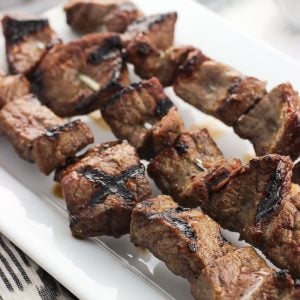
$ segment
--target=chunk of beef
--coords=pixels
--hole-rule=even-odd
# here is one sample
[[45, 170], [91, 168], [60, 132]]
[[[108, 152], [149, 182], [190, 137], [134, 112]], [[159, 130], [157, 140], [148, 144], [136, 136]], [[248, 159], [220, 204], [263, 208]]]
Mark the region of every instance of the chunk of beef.
[[30, 84], [29, 82], [24, 75], [20, 74], [16, 75], [8, 75], [0, 74], [0, 109], [7, 103], [11, 102], [12, 100], [20, 98], [30, 93]]
[[69, 158], [74, 156], [76, 152], [82, 149], [89, 144], [93, 143], [94, 140], [92, 131], [85, 123], [79, 120], [71, 122], [51, 128], [45, 133], [37, 137], [33, 142], [33, 146], [32, 150], [35, 162], [36, 162], [40, 170], [47, 175], [51, 173], [56, 168], [65, 164]]
[[78, 40], [65, 45], [58, 45], [54, 47], [47, 53], [35, 72], [35, 89], [42, 101], [56, 113], [60, 116], [69, 116], [87, 113], [99, 108], [100, 102], [112, 95], [123, 87], [123, 84], [127, 85], [129, 80], [127, 75], [127, 69], [123, 64], [123, 62], [120, 45], [120, 39], [117, 35], [108, 33], [102, 33], [88, 35]]
[[23, 18], [10, 16], [6, 16], [2, 19], [3, 31], [6, 43], [7, 62], [11, 73], [22, 73], [29, 74], [36, 66], [51, 46], [52, 47], [54, 44], [61, 43], [56, 33], [51, 28], [47, 19], [41, 18]]
[[215, 260], [213, 264], [204, 269], [201, 274], [192, 284], [192, 293], [195, 299], [243, 299], [297, 299], [299, 296], [299, 290], [294, 287], [293, 281], [289, 275], [281, 272], [277, 273], [266, 265], [265, 261], [260, 257], [252, 247], [245, 247], [233, 251], [222, 257]]
[[253, 144], [257, 155], [264, 155], [270, 153], [276, 153], [284, 155], [289, 155], [293, 158], [297, 158], [300, 152], [300, 99], [297, 92], [293, 90], [292, 85], [288, 84], [282, 84], [276, 87], [267, 95], [247, 114], [241, 117], [234, 128], [237, 134], [242, 137], [250, 140]]
[[176, 109], [170, 99], [166, 96], [162, 87], [157, 79], [153, 78], [152, 79], [133, 84], [116, 94], [102, 106], [101, 111], [104, 119], [109, 125], [116, 136], [120, 139], [127, 139], [129, 143], [136, 147], [140, 155], [144, 158], [148, 158], [165, 147], [172, 144], [183, 129], [183, 122]]
[[74, 30], [87, 33], [101, 30], [105, 30], [113, 32], [124, 32], [129, 24], [142, 15], [138, 8], [131, 2], [127, 0], [69, 0], [64, 7], [67, 18], [67, 22]]
[[143, 41], [150, 45], [157, 50], [165, 50], [173, 45], [174, 38], [175, 24], [177, 20], [177, 12], [169, 12], [171, 13], [158, 14], [141, 18], [133, 22], [128, 26], [126, 31], [122, 38], [124, 45], [127, 45], [130, 41], [134, 40]]
[[265, 255], [277, 266], [288, 270], [296, 277], [300, 277], [300, 229], [299, 196], [291, 199], [291, 185], [292, 163], [289, 158], [273, 154], [252, 160], [231, 178], [230, 182], [217, 193], [212, 196], [210, 200], [202, 203], [202, 209], [225, 228], [230, 230], [239, 232], [242, 238], [262, 250]]
[[62, 190], [70, 215], [70, 226], [73, 236], [80, 238], [84, 238], [101, 235], [110, 235], [117, 237], [129, 233], [131, 213], [136, 204], [146, 198], [151, 192], [148, 182], [145, 176], [145, 169], [136, 153], [135, 149], [126, 142], [112, 142], [95, 146], [60, 173], [59, 179]]
[[185, 62], [181, 67], [179, 72], [173, 85], [176, 94], [184, 100], [202, 111], [219, 119], [228, 125], [232, 126], [241, 116], [250, 109], [266, 94], [265, 87], [265, 83], [252, 77], [245, 77], [240, 73], [228, 66], [210, 59], [205, 56], [198, 49], [193, 52], [189, 53], [188, 57]]
[[185, 60], [190, 52], [196, 48], [189, 46], [173, 46], [164, 51], [157, 50], [157, 49], [148, 43], [143, 40], [137, 38], [128, 43], [126, 50], [126, 57], [127, 61], [133, 64], [136, 72], [139, 76], [145, 79], [148, 79], [152, 77], [157, 77], [164, 86], [168, 86], [172, 84], [176, 77], [178, 68], [182, 65]]
[[0, 129], [8, 138], [14, 147], [17, 153], [24, 159], [31, 162], [36, 162], [41, 171], [47, 175], [59, 166], [65, 164], [69, 157], [75, 156], [76, 152], [93, 142], [93, 136], [91, 130], [80, 120], [67, 123], [62, 119], [58, 117], [46, 107], [41, 105], [39, 101], [32, 95], [28, 95], [13, 101], [6, 104], [0, 112]]
[[191, 281], [199, 275], [202, 269], [209, 265], [216, 259], [223, 256], [234, 248], [223, 239], [218, 224], [205, 215], [198, 209], [191, 210], [180, 207], [168, 196], [159, 196], [159, 197], [139, 203], [133, 211], [132, 216], [130, 232], [131, 240], [135, 245], [147, 248], [157, 257], [166, 263], [168, 267], [172, 272], [185, 278]]
[[240, 161], [233, 159], [225, 159], [206, 129], [202, 129], [194, 132], [186, 132], [181, 134], [173, 146], [169, 147], [162, 151], [155, 157], [151, 161], [148, 167], [148, 172], [162, 192], [171, 195], [177, 202], [186, 207], [194, 207], [199, 206], [204, 199], [209, 199], [210, 192], [217, 191], [230, 180], [231, 176], [237, 172], [240, 168]]

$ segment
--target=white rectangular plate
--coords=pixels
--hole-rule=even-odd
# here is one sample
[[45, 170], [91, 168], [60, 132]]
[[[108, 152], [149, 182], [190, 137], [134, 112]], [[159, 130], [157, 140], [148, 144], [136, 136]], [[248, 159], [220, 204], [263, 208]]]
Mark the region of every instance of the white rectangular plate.
[[[148, 252], [134, 247], [127, 236], [117, 239], [105, 237], [83, 241], [72, 238], [68, 228], [68, 222], [64, 202], [53, 194], [53, 182], [51, 176], [47, 178], [40, 173], [35, 166], [20, 159], [6, 140], [0, 136], [0, 230], [4, 234], [71, 291], [81, 299], [152, 299], [166, 299], [172, 298], [186, 300], [191, 299], [188, 282], [174, 275], [160, 262]], [[232, 66], [246, 74], [267, 80], [269, 88], [281, 82], [290, 81], [296, 89], [300, 90], [300, 65], [291, 59], [263, 44], [249, 39], [241, 34], [217, 16], [192, 0], [174, 0], [170, 1], [152, 0], [135, 0], [136, 4], [147, 14], [176, 10], [180, 14], [176, 32], [176, 43], [181, 44], [191, 44], [200, 48], [208, 55]], [[174, 100], [186, 122], [187, 128], [208, 127], [226, 156], [240, 158], [246, 162], [253, 155], [253, 149], [249, 143], [238, 138], [232, 130], [213, 118], [206, 116], [177, 98], [171, 89], [167, 89], [167, 93]], [[75, 36], [65, 23], [65, 17], [61, 7], [46, 13], [52, 25], [66, 42]], [[84, 117], [94, 131], [97, 143], [112, 140], [113, 136], [103, 123], [98, 115], [91, 117]], [[237, 235], [225, 231], [225, 236], [236, 244], [242, 244], [237, 241]], [[2, 66], [4, 66], [4, 45], [1, 39]], [[154, 194], [158, 192], [154, 187]]]

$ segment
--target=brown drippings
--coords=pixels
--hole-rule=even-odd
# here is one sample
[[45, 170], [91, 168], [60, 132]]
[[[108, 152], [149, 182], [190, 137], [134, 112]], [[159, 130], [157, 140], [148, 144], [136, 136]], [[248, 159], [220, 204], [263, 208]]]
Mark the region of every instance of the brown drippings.
[[209, 131], [209, 133], [213, 139], [217, 139], [223, 136], [225, 131], [224, 130], [224, 129], [216, 127], [215, 125], [208, 122], [200, 124], [195, 124], [191, 126], [190, 126], [189, 130], [193, 131], [196, 130], [200, 129], [205, 128]]
[[62, 191], [59, 184], [55, 184], [53, 187], [52, 192], [54, 196], [60, 199], [63, 199], [63, 196]]
[[299, 193], [300, 193], [300, 185], [296, 184], [293, 183], [292, 186], [291, 190], [293, 195], [295, 195]]
[[138, 246], [139, 247], [136, 247], [138, 253], [143, 254], [145, 254], [149, 252], [150, 251], [146, 248]]
[[94, 112], [89, 114], [89, 116], [92, 120], [95, 123], [104, 131], [110, 131], [110, 128], [105, 121], [101, 115], [100, 111], [96, 111]]

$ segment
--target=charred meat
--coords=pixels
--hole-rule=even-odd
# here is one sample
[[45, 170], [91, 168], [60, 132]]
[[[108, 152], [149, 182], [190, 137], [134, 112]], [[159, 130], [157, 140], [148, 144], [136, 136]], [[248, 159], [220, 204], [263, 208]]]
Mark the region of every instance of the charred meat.
[[173, 46], [164, 51], [159, 50], [154, 47], [146, 41], [138, 39], [134, 39], [129, 42], [126, 48], [126, 58], [128, 62], [134, 65], [135, 71], [140, 77], [144, 79], [148, 79], [152, 77], [156, 77], [159, 79], [163, 86], [170, 86], [176, 78], [177, 72], [179, 68], [184, 62], [190, 52], [194, 50], [194, 47], [188, 46]]
[[129, 24], [141, 16], [143, 15], [136, 6], [131, 2], [127, 0], [70, 0], [64, 7], [67, 18], [67, 23], [76, 31], [88, 33], [104, 30], [112, 32], [124, 32]]
[[145, 168], [141, 163], [134, 148], [126, 142], [111, 142], [95, 146], [84, 155], [61, 171], [58, 177], [70, 215], [70, 226], [73, 236], [80, 238], [84, 238], [101, 235], [110, 235], [115, 237], [119, 237], [129, 232], [131, 215], [132, 210], [137, 203], [145, 199], [151, 192], [148, 182], [145, 176]]
[[0, 109], [6, 104], [10, 102], [15, 99], [21, 98], [26, 95], [30, 93], [30, 84], [29, 82], [23, 74], [12, 75], [8, 75], [0, 74]]
[[27, 18], [21, 18], [10, 16], [6, 16], [2, 19], [3, 31], [6, 43], [7, 62], [11, 73], [22, 73], [29, 74], [36, 66], [48, 50], [50, 48], [54, 45], [61, 42], [60, 41], [57, 35], [51, 28], [47, 19]]
[[118, 35], [108, 33], [90, 34], [89, 35], [65, 45], [56, 45], [47, 53], [35, 72], [34, 79], [35, 90], [43, 102], [55, 112], [58, 116], [69, 116], [88, 113], [99, 108], [101, 102], [123, 88], [123, 85], [127, 85], [129, 80], [127, 75], [127, 69], [123, 64], [120, 39]]
[[177, 20], [177, 12], [169, 12], [171, 13], [160, 14], [149, 16], [144, 17], [137, 20], [131, 23], [127, 28], [122, 38], [125, 45], [134, 40], [141, 41], [145, 42], [150, 45], [157, 50], [165, 50], [173, 45], [174, 38], [175, 24]]
[[299, 299], [299, 288], [294, 287], [294, 282], [288, 274], [283, 272], [277, 273], [268, 266], [252, 247], [238, 249], [226, 241], [221, 235], [219, 225], [207, 216], [199, 209], [187, 209], [179, 206], [168, 196], [159, 196], [155, 198], [138, 203], [132, 214], [130, 233], [132, 242], [137, 246], [145, 247], [164, 262], [172, 272], [189, 280], [192, 285], [192, 293], [196, 300], [210, 299]]
[[195, 207], [200, 206], [203, 199], [209, 199], [211, 193], [220, 190], [240, 168], [240, 164], [239, 160], [231, 159], [225, 159], [206, 129], [202, 129], [194, 132], [186, 132], [181, 134], [173, 145], [165, 149], [152, 159], [148, 167], [148, 172], [162, 192], [173, 196], [177, 202], [186, 207]]
[[276, 265], [282, 268], [289, 270], [296, 278], [300, 276], [300, 209], [299, 195], [291, 197], [291, 187], [292, 163], [289, 158], [274, 154], [254, 159], [231, 178], [230, 182], [217, 193], [213, 195], [210, 200], [202, 203], [202, 209], [225, 228], [230, 230], [239, 232], [242, 238], [262, 250], [265, 255]]
[[42, 106], [38, 100], [32, 95], [28, 95], [13, 101], [6, 104], [0, 112], [0, 130], [6, 135], [18, 154], [24, 159], [31, 162], [36, 162], [41, 171], [47, 175], [57, 167], [64, 164], [71, 157], [87, 145], [93, 142], [93, 136], [89, 128], [80, 121], [71, 122], [66, 124], [64, 120], [58, 117], [45, 106]]
[[246, 77], [230, 67], [221, 63], [210, 59], [203, 55], [200, 50], [195, 50], [189, 54], [185, 62], [181, 66], [173, 86], [176, 94], [184, 100], [202, 111], [219, 119], [228, 125], [232, 126], [241, 116], [255, 105], [266, 94], [265, 87], [265, 83], [252, 77]]
[[172, 102], [165, 94], [163, 88], [155, 77], [152, 79], [133, 84], [117, 93], [102, 106], [101, 111], [104, 118], [111, 128], [114, 134], [120, 139], [126, 139], [131, 144], [138, 149], [139, 154], [144, 158], [149, 157], [163, 148], [173, 143], [183, 128], [183, 122]]
[[283, 155], [290, 155], [293, 159], [297, 158], [300, 152], [300, 99], [298, 93], [294, 90], [290, 84], [282, 84], [274, 88], [268, 95], [267, 95], [251, 110], [247, 114], [243, 115], [237, 123], [234, 128], [237, 134], [242, 137], [250, 140], [253, 144], [256, 151], [257, 155], [264, 155], [270, 153], [277, 153]]
[[205, 215], [200, 209], [195, 209], [191, 210], [180, 207], [168, 196], [158, 196], [157, 198], [146, 200], [138, 204], [133, 211], [130, 232], [131, 240], [135, 245], [147, 248], [157, 257], [166, 263], [168, 267], [172, 272], [185, 278], [190, 281], [199, 276], [201, 270], [218, 258], [223, 256], [234, 248], [222, 238], [218, 224]]

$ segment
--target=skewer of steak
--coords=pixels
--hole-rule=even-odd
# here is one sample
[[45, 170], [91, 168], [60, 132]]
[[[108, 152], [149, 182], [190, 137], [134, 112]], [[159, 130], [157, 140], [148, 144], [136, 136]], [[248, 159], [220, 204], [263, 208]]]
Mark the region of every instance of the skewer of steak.
[[43, 102], [55, 112], [58, 116], [69, 116], [88, 113], [99, 108], [101, 102], [129, 84], [127, 68], [123, 63], [121, 48], [121, 42], [118, 35], [110, 33], [100, 33], [87, 35], [78, 40], [69, 43], [64, 45], [56, 45], [47, 53], [37, 68], [34, 77], [34, 83], [35, 91]]
[[111, 128], [114, 134], [120, 139], [125, 139], [136, 148], [142, 158], [148, 158], [165, 147], [173, 143], [184, 127], [183, 122], [172, 102], [165, 94], [163, 88], [155, 77], [152, 79], [133, 84], [117, 93], [103, 104], [101, 108], [101, 112], [105, 120]]
[[137, 202], [140, 202], [150, 195], [151, 191], [147, 180], [145, 176], [145, 168], [141, 163], [135, 149], [126, 142], [111, 142], [98, 145], [89, 150], [86, 154], [78, 158], [72, 163], [58, 172], [56, 178], [59, 182], [70, 213], [70, 226], [73, 236], [80, 238], [84, 238], [101, 235], [110, 235], [115, 237], [119, 237], [129, 232], [130, 225], [131, 213]]
[[[199, 206], [211, 217], [217, 221], [223, 227], [240, 233], [241, 238], [259, 248], [277, 266], [287, 269], [296, 277], [300, 277], [300, 218], [298, 198], [291, 198], [291, 183], [292, 163], [289, 158], [274, 154], [252, 160], [249, 164], [228, 174], [223, 186], [209, 190], [210, 184], [208, 180], [206, 195], [199, 183], [205, 172], [195, 169], [195, 158], [199, 157], [203, 170], [211, 173], [211, 169], [206, 167], [206, 161], [210, 161], [211, 165], [220, 161], [217, 148], [209, 136], [202, 135], [202, 139], [199, 139], [199, 144], [203, 146], [196, 148], [191, 141], [196, 133], [184, 133], [173, 146], [159, 153], [150, 163], [148, 167], [149, 174], [163, 192], [172, 195], [177, 202], [186, 206], [194, 207]], [[212, 179], [212, 184], [218, 184], [219, 180]], [[209, 158], [203, 158], [205, 154]], [[211, 149], [213, 144], [213, 152]]]
[[173, 145], [165, 149], [152, 159], [148, 167], [148, 172], [162, 192], [170, 195], [181, 205], [188, 207], [195, 207], [200, 206], [202, 199], [209, 199], [210, 195], [213, 191], [217, 191], [228, 182], [233, 175], [238, 172], [241, 166], [240, 161], [235, 159], [225, 159], [223, 155], [209, 135], [207, 129], [202, 129], [194, 132], [185, 132], [180, 135]]
[[129, 24], [144, 14], [131, 2], [127, 0], [69, 0], [64, 7], [67, 18], [67, 23], [76, 31], [88, 33], [95, 32], [101, 30], [106, 30], [112, 32], [124, 32]]
[[68, 159], [76, 154], [76, 152], [82, 149], [89, 144], [93, 142], [93, 135], [89, 127], [84, 123], [79, 120], [67, 123], [62, 119], [58, 117], [46, 107], [41, 105], [39, 101], [32, 95], [28, 95], [10, 102], [5, 105], [0, 112], [0, 130], [10, 141], [18, 154], [24, 159], [30, 162], [36, 162], [40, 170], [47, 175], [49, 174], [59, 166], [65, 164]]
[[50, 48], [54, 45], [60, 43], [60, 40], [57, 35], [50, 26], [48, 20], [43, 18], [16, 17], [7, 15], [2, 19], [3, 31], [6, 43], [6, 51], [8, 66], [11, 73], [20, 73], [29, 74], [36, 66], [48, 50]]
[[300, 99], [298, 94], [289, 83], [281, 84], [273, 89], [251, 110], [240, 118], [234, 127], [236, 133], [243, 138], [249, 139], [253, 144], [257, 155], [264, 155], [270, 153], [276, 153], [284, 155], [290, 155], [292, 159], [298, 158], [300, 151]]
[[129, 43], [132, 41], [136, 41], [143, 42], [152, 46], [154, 49], [164, 51], [173, 45], [174, 38], [175, 24], [177, 20], [177, 12], [168, 12], [170, 13], [159, 14], [143, 17], [131, 23], [127, 28], [125, 32], [122, 36], [122, 40], [125, 47]]
[[198, 209], [186, 209], [179, 206], [168, 196], [160, 196], [156, 198], [143, 201], [137, 205], [132, 214], [130, 233], [131, 239], [134, 244], [149, 249], [153, 254], [166, 263], [169, 269], [176, 274], [188, 279], [192, 285], [192, 293], [195, 299], [281, 299], [297, 299], [299, 295], [299, 289], [295, 288], [291, 277], [286, 274], [282, 276], [266, 265], [264, 261], [255, 251], [252, 247], [238, 249], [226, 241], [221, 235], [219, 225]]
[[7, 75], [2, 72], [0, 72], [0, 109], [7, 103], [11, 102], [15, 99], [20, 98], [30, 93], [30, 83], [23, 74], [11, 75]]

